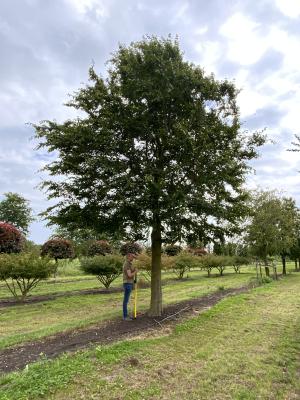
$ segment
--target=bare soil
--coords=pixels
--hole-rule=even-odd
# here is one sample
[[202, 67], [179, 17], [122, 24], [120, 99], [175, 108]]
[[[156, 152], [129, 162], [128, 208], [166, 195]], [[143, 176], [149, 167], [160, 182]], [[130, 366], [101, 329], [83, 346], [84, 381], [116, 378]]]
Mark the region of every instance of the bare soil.
[[131, 337], [139, 335], [146, 332], [156, 334], [159, 330], [177, 322], [182, 319], [199, 313], [213, 306], [222, 299], [230, 295], [235, 295], [249, 290], [248, 286], [235, 289], [229, 289], [220, 291], [201, 297], [173, 304], [166, 306], [162, 316], [154, 318], [143, 314], [138, 315], [137, 319], [130, 321], [124, 321], [121, 319], [110, 320], [105, 323], [87, 328], [70, 330], [40, 340], [29, 342], [13, 347], [5, 349], [0, 351], [0, 373], [7, 373], [15, 370], [24, 368], [27, 364], [40, 360], [42, 356], [48, 359], [52, 359], [66, 352], [73, 352], [79, 349], [85, 348], [95, 343], [102, 344], [108, 344]]

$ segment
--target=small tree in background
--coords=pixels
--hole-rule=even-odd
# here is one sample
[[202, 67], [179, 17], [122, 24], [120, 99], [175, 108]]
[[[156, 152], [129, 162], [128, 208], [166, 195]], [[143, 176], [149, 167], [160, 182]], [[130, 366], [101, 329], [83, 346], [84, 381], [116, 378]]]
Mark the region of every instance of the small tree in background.
[[123, 256], [124, 255], [131, 253], [135, 254], [139, 254], [142, 252], [142, 248], [138, 243], [134, 242], [125, 242], [120, 248], [120, 252]]
[[299, 217], [294, 199], [282, 197], [275, 191], [261, 191], [254, 193], [253, 197], [252, 216], [252, 220], [248, 227], [247, 240], [250, 246], [252, 254], [260, 259], [264, 262], [266, 275], [269, 276], [269, 269], [268, 258], [277, 255], [281, 256], [283, 268], [283, 274], [286, 275], [286, 256], [289, 254], [290, 250], [295, 244], [297, 240], [297, 229]]
[[112, 253], [112, 249], [109, 243], [105, 240], [99, 240], [91, 243], [88, 249], [88, 256], [92, 256], [99, 255], [105, 256], [106, 254], [110, 254]]
[[[133, 265], [140, 271], [142, 272], [146, 279], [146, 280], [151, 281], [151, 254], [146, 253], [148, 252], [144, 252], [140, 254], [139, 254], [137, 259], [133, 260]], [[169, 271], [173, 268], [174, 264], [174, 259], [175, 257], [164, 255], [162, 255], [161, 262], [162, 270], [167, 271]]]
[[48, 257], [43, 258], [31, 253], [23, 253], [19, 254], [0, 254], [0, 280], [3, 280], [9, 290], [16, 299], [23, 301], [29, 292], [36, 287], [41, 280], [46, 279], [54, 272], [55, 266]]
[[185, 273], [189, 271], [192, 268], [197, 266], [198, 264], [198, 259], [194, 256], [188, 253], [182, 253], [175, 257], [174, 260], [173, 266], [172, 268], [178, 279], [183, 279]]
[[151, 255], [150, 255], [145, 252], [144, 252], [140, 254], [139, 254], [138, 258], [133, 261], [133, 265], [140, 271], [142, 272], [146, 279], [146, 280], [151, 281]]
[[0, 222], [0, 253], [20, 253], [24, 246], [25, 239], [21, 232], [15, 227], [12, 225], [8, 223], [2, 222]]
[[208, 274], [209, 277], [211, 274], [212, 269], [214, 268], [218, 269], [221, 277], [227, 265], [230, 265], [231, 261], [229, 257], [212, 254], [208, 254], [208, 255], [202, 257], [201, 260], [202, 269], [206, 270]]
[[60, 238], [55, 238], [49, 240], [42, 245], [41, 250], [41, 255], [42, 257], [47, 256], [54, 259], [56, 264], [55, 271], [54, 273], [56, 277], [58, 262], [59, 259], [69, 259], [74, 257], [74, 251], [72, 243], [68, 240]]
[[28, 240], [26, 239], [24, 242], [24, 246], [22, 250], [23, 251], [27, 253], [37, 254], [35, 255], [40, 256], [41, 249], [41, 245], [36, 244], [34, 241]]
[[108, 255], [104, 256], [98, 255], [100, 256], [88, 257], [80, 259], [81, 268], [85, 273], [89, 274], [96, 275], [97, 279], [104, 285], [107, 290], [111, 284], [116, 278], [122, 274], [123, 258], [118, 255]]
[[250, 263], [250, 258], [242, 256], [239, 256], [237, 255], [232, 257], [232, 263], [235, 273], [240, 273], [240, 268], [245, 265], [249, 265]]
[[300, 237], [298, 237], [295, 243], [290, 250], [290, 259], [294, 261], [295, 263], [295, 269], [297, 272], [300, 271]]
[[169, 256], [175, 256], [179, 254], [182, 250], [182, 247], [178, 245], [172, 244], [167, 246], [166, 246], [164, 250], [165, 253]]
[[32, 210], [29, 206], [29, 202], [23, 197], [16, 193], [9, 192], [4, 194], [5, 198], [4, 200], [0, 201], [0, 220], [8, 223], [13, 225], [19, 229], [26, 234], [28, 232], [28, 228], [30, 224], [34, 219], [32, 215]]
[[190, 253], [196, 256], [201, 256], [199, 257], [207, 255], [208, 253], [206, 249], [202, 247], [198, 247], [194, 248], [190, 247], [188, 250]]

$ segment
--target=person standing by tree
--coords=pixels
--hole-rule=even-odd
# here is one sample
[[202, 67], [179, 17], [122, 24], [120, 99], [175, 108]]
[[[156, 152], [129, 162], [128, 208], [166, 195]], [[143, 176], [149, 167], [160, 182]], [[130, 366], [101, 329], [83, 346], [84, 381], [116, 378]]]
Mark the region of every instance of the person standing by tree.
[[128, 310], [127, 308], [130, 297], [131, 292], [132, 292], [134, 280], [137, 272], [137, 269], [133, 267], [132, 263], [134, 258], [136, 258], [135, 254], [131, 253], [126, 254], [126, 259], [123, 265], [123, 285], [124, 289], [123, 310], [123, 319], [126, 320], [130, 320], [132, 319], [128, 317]]

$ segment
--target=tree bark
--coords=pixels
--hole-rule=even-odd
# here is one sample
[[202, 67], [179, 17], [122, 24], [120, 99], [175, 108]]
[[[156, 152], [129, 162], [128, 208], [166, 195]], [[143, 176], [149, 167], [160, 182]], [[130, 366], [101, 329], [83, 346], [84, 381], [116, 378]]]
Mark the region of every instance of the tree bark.
[[265, 273], [268, 278], [270, 276], [269, 267], [270, 266], [265, 266]]
[[285, 275], [286, 275], [286, 256], [284, 255], [281, 256], [282, 260], [282, 268], [283, 266], [282, 274]]
[[162, 243], [161, 236], [161, 223], [159, 218], [155, 218], [152, 228], [151, 239], [152, 258], [151, 267], [151, 300], [150, 305], [149, 316], [162, 316], [162, 299], [161, 276], [161, 247]]

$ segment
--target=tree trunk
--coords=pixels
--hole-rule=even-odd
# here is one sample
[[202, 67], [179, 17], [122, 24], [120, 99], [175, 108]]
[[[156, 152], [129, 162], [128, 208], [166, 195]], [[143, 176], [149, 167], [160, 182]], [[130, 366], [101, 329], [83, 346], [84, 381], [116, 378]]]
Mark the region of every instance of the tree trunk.
[[297, 272], [297, 259], [294, 260], [295, 264], [295, 269]]
[[156, 220], [153, 224], [151, 236], [152, 261], [151, 264], [151, 296], [150, 309], [148, 313], [149, 316], [162, 316], [162, 299], [161, 276], [161, 246], [162, 242], [161, 237], [161, 224], [159, 218], [156, 218]]
[[286, 275], [286, 256], [284, 255], [281, 256], [282, 260], [282, 268], [283, 266], [282, 274], [285, 275]]
[[268, 278], [270, 276], [269, 267], [270, 266], [265, 266], [265, 273]]

